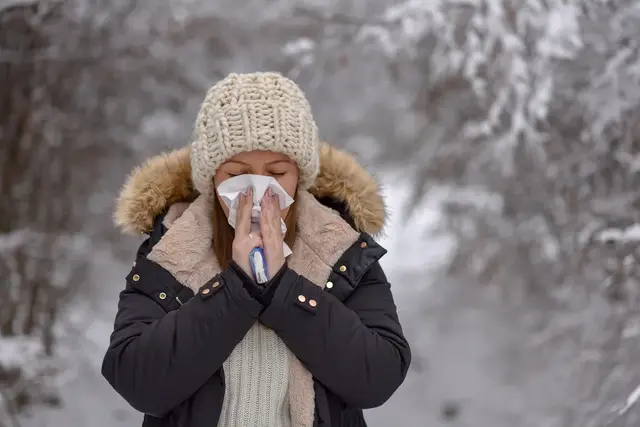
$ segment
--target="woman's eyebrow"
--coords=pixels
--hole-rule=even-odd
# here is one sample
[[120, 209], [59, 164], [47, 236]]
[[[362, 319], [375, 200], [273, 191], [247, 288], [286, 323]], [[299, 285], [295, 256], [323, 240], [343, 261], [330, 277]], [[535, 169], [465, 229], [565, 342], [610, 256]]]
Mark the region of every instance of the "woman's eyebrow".
[[291, 164], [291, 161], [284, 159], [278, 159], [280, 160], [275, 160], [267, 163], [267, 165], [271, 165], [279, 163], [284, 163]]

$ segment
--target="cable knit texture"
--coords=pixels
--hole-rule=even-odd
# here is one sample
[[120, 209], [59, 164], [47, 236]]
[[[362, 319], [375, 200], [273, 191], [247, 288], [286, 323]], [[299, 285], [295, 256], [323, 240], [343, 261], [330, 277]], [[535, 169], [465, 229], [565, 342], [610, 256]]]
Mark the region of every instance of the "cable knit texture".
[[243, 426], [270, 427], [291, 427], [291, 422], [288, 395], [288, 385], [290, 365], [290, 352], [284, 342], [271, 330], [257, 322], [235, 348], [223, 365], [225, 376], [225, 394], [218, 427]]
[[301, 89], [292, 81], [276, 73], [253, 73], [249, 74], [231, 74], [212, 87], [208, 92], [197, 116], [191, 154], [192, 179], [195, 187], [201, 194], [214, 195], [213, 178], [219, 166], [238, 153], [255, 150], [266, 150], [286, 154], [298, 164], [300, 171], [300, 189], [308, 189], [314, 182], [320, 168], [318, 130], [313, 118], [310, 105]]

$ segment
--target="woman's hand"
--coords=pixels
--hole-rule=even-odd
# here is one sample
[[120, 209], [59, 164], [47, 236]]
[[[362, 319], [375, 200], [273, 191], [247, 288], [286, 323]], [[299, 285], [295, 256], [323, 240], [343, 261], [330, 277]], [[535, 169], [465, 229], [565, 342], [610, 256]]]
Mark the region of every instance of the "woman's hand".
[[264, 253], [266, 261], [269, 278], [272, 278], [281, 269], [285, 262], [283, 243], [284, 238], [281, 226], [281, 213], [278, 195], [272, 193], [269, 187], [266, 193], [262, 199], [261, 203], [260, 226]]
[[242, 268], [244, 272], [253, 277], [250, 261], [250, 253], [254, 248], [262, 246], [262, 240], [260, 235], [256, 234], [251, 234], [251, 215], [253, 203], [253, 190], [249, 188], [246, 195], [242, 194], [239, 197], [236, 220], [234, 240], [232, 246], [232, 260]]

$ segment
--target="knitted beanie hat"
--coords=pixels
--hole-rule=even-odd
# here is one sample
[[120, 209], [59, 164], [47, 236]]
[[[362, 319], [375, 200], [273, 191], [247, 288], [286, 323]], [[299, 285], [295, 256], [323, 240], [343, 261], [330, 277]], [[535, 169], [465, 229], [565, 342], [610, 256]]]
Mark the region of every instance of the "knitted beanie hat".
[[197, 116], [190, 156], [193, 182], [196, 189], [202, 194], [214, 195], [213, 178], [219, 166], [233, 156], [239, 153], [255, 150], [266, 150], [284, 154], [296, 162], [300, 171], [299, 188], [308, 189], [314, 182], [319, 170], [319, 143], [317, 127], [313, 119], [310, 105], [301, 89], [292, 81], [276, 73], [253, 73], [249, 74], [231, 74], [216, 84], [208, 91]]

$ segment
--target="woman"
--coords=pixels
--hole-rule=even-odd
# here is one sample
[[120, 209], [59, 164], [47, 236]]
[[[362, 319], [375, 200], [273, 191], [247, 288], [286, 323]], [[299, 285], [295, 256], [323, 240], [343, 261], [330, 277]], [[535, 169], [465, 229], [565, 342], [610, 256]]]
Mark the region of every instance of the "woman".
[[[103, 362], [102, 373], [116, 391], [145, 416], [143, 426], [209, 427], [214, 426], [302, 427], [323, 426], [365, 426], [362, 410], [382, 405], [403, 382], [410, 363], [410, 349], [400, 326], [389, 284], [377, 260], [386, 252], [369, 236], [380, 231], [385, 217], [384, 204], [374, 180], [348, 155], [319, 142], [309, 103], [295, 83], [273, 72], [229, 76], [209, 90], [197, 118], [194, 142], [187, 148], [152, 159], [132, 173], [120, 194], [115, 219], [126, 232], [148, 233], [121, 293], [111, 341]], [[276, 178], [264, 194], [254, 194], [255, 189], [247, 188], [230, 210], [218, 190], [223, 183], [239, 179]], [[262, 285], [256, 283], [249, 259], [252, 249], [263, 248], [269, 280]], [[277, 189], [284, 190], [295, 202], [283, 210]], [[260, 215], [251, 225], [258, 199]]]

